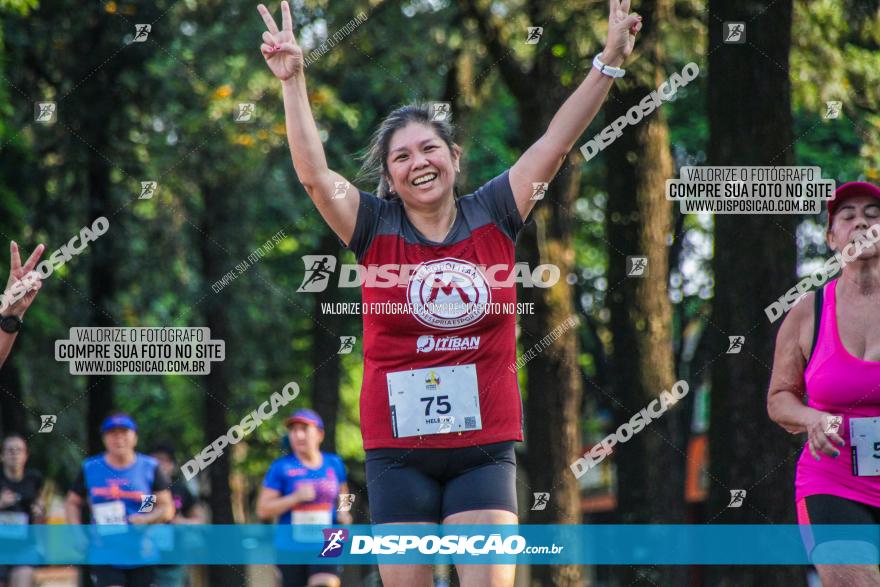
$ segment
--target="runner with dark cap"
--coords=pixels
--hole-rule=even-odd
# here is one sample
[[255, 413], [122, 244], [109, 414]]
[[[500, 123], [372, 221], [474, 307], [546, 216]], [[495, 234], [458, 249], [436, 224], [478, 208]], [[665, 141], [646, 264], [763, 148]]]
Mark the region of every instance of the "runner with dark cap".
[[[878, 553], [875, 545], [854, 541], [815, 542], [811, 524], [880, 524], [880, 362], [880, 244], [875, 242], [862, 247], [856, 257], [844, 264], [841, 274], [796, 304], [782, 324], [777, 339], [768, 399], [768, 416], [790, 433], [807, 433], [807, 441], [798, 461], [795, 486], [797, 515], [811, 556], [861, 553], [875, 560], [874, 564], [816, 564], [823, 586], [880, 585], [880, 572], [876, 563]], [[857, 241], [870, 240], [880, 234], [880, 188], [867, 182], [850, 182], [839, 187], [828, 205], [827, 244], [837, 253]]]
[[[338, 523], [349, 524], [353, 521], [348, 511], [338, 511], [337, 504], [340, 494], [348, 494], [345, 466], [339, 456], [321, 451], [320, 446], [324, 438], [324, 426], [321, 417], [311, 409], [298, 409], [286, 421], [290, 446], [290, 453], [274, 461], [266, 475], [257, 503], [257, 515], [264, 520], [279, 517], [278, 525], [291, 525], [291, 536], [295, 542], [307, 539], [298, 529], [297, 525], [317, 525], [330, 526]], [[332, 587], [340, 585], [341, 567], [320, 565], [279, 565], [283, 587], [325, 586]]]
[[[68, 524], [82, 524], [81, 510], [85, 503], [90, 507], [92, 525], [151, 524], [169, 523], [173, 518], [175, 513], [168, 477], [159, 469], [157, 460], [135, 451], [137, 440], [137, 426], [131, 417], [123, 413], [116, 413], [105, 419], [101, 427], [101, 431], [106, 453], [85, 459], [77, 478], [67, 495], [64, 509]], [[154, 566], [117, 566], [101, 565], [90, 567], [91, 577], [97, 587], [147, 587], [153, 584]]]

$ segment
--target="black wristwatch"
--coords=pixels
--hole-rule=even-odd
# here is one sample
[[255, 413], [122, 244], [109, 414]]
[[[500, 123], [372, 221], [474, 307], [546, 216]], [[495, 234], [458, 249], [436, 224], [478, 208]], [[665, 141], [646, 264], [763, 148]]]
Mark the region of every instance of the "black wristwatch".
[[21, 329], [23, 321], [15, 315], [10, 315], [8, 316], [0, 316], [0, 327], [3, 331], [11, 334], [16, 333]]

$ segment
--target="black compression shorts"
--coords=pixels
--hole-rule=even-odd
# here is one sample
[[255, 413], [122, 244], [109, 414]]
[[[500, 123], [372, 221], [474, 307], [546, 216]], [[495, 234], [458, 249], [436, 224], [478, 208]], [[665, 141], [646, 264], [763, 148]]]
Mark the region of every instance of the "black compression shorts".
[[443, 449], [412, 449], [384, 448], [367, 450], [365, 463], [368, 495], [372, 524], [418, 522], [442, 523], [443, 519], [452, 514], [473, 510], [499, 509], [517, 513], [516, 482], [516, 463], [513, 440], [492, 444], [461, 448]]

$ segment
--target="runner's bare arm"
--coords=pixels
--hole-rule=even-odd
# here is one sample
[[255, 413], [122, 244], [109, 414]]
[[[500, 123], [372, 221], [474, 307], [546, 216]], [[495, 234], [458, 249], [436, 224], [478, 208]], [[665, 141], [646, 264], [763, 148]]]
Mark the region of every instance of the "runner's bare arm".
[[[532, 198], [534, 192], [533, 183], [548, 183], [553, 179], [572, 149], [576, 141], [594, 119], [614, 80], [592, 66], [587, 77], [557, 111], [544, 134], [523, 154], [510, 170], [509, 178], [517, 206], [523, 221], [527, 217], [537, 200]], [[629, 12], [630, 0], [610, 0], [608, 39], [602, 57], [604, 64], [618, 67], [632, 51], [636, 33], [641, 27], [641, 16]]]
[[342, 176], [328, 168], [324, 151], [310, 106], [304, 73], [303, 53], [295, 39], [289, 4], [285, 0], [281, 5], [282, 29], [279, 30], [269, 10], [262, 4], [258, 5], [258, 10], [267, 28], [263, 35], [261, 51], [271, 72], [281, 81], [288, 141], [295, 170], [298, 178], [327, 224], [344, 242], [348, 243], [354, 231], [359, 201], [359, 191]]
[[785, 318], [777, 335], [773, 365], [767, 399], [767, 408], [769, 417], [786, 430], [793, 434], [804, 432], [817, 411], [804, 405], [803, 400], [805, 392], [804, 377], [813, 331], [813, 316], [812, 311], [815, 293], [810, 292], [800, 302], [796, 304]]
[[300, 76], [283, 83], [283, 88], [287, 133], [293, 164], [299, 180], [326, 223], [347, 245], [350, 241], [355, 227], [360, 197], [358, 189], [338, 173], [328, 168], [324, 151], [308, 101], [304, 76]]
[[290, 510], [297, 504], [307, 500], [301, 499], [300, 494], [296, 492], [287, 495], [283, 495], [277, 490], [266, 487], [261, 487], [257, 502], [256, 511], [258, 518], [265, 520], [270, 520]]

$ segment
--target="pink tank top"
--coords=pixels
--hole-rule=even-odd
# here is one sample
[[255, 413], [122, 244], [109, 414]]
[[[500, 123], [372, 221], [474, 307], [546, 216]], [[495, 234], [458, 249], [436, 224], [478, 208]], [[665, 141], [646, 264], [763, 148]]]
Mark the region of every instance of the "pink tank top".
[[843, 417], [838, 432], [847, 445], [839, 447], [840, 455], [835, 457], [820, 454], [820, 460], [816, 462], [805, 443], [798, 462], [795, 487], [797, 500], [816, 494], [828, 494], [880, 507], [880, 476], [857, 476], [853, 474], [849, 422], [852, 417], [880, 417], [880, 361], [864, 361], [850, 354], [841, 343], [836, 316], [836, 293], [837, 278], [824, 286], [824, 297], [818, 338], [804, 375], [809, 407]]

